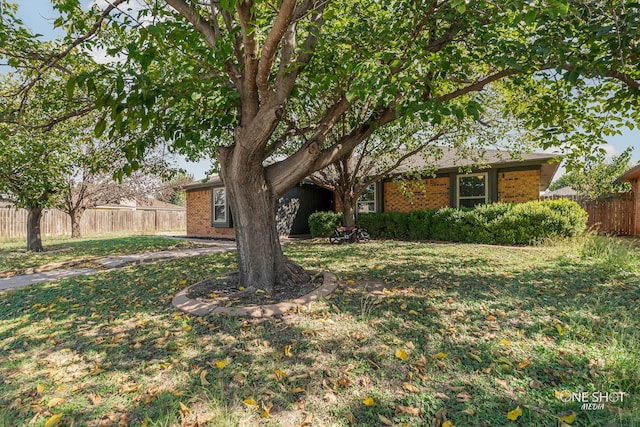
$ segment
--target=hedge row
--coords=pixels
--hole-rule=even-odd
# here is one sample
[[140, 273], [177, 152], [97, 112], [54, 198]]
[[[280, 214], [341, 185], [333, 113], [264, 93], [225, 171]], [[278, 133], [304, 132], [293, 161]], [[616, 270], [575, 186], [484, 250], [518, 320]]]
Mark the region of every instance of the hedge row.
[[475, 243], [518, 245], [529, 245], [550, 237], [573, 237], [586, 229], [587, 214], [576, 202], [560, 199], [549, 201], [535, 201], [519, 204], [495, 203], [480, 205], [472, 209], [463, 209], [445, 208], [434, 210], [420, 210], [407, 213], [390, 212], [361, 214], [358, 218], [359, 226], [366, 229], [373, 238], [411, 240], [434, 240]]

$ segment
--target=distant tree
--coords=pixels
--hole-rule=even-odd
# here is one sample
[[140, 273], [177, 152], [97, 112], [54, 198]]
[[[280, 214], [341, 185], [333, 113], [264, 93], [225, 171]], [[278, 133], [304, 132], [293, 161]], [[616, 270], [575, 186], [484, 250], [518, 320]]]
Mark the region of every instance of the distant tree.
[[186, 193], [184, 190], [184, 186], [194, 181], [194, 176], [183, 171], [178, 173], [174, 176], [163, 182], [155, 197], [159, 200], [181, 206], [186, 206]]
[[631, 156], [633, 151], [633, 147], [629, 147], [619, 155], [607, 160], [602, 155], [598, 160], [587, 159], [583, 165], [577, 166], [562, 176], [549, 187], [550, 191], [565, 187], [571, 187], [581, 196], [591, 199], [601, 199], [613, 193], [627, 192], [631, 190], [630, 183], [620, 181], [619, 177], [631, 167]]
[[60, 127], [54, 132], [30, 131], [0, 124], [0, 193], [5, 193], [17, 208], [24, 208], [28, 211], [27, 226], [27, 250], [36, 252], [43, 251], [41, 236], [40, 224], [43, 210], [59, 203], [62, 191], [65, 185], [64, 175], [70, 166], [69, 162], [71, 155], [73, 142], [64, 127]]

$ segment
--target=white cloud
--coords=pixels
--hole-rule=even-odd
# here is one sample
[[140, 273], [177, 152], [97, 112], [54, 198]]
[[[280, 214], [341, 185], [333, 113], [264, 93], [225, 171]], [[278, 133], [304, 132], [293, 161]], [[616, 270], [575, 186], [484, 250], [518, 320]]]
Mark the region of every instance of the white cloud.
[[604, 149], [606, 153], [605, 158], [607, 159], [605, 160], [610, 160], [614, 157], [620, 154], [620, 153], [613, 145], [609, 144], [605, 144], [600, 146], [600, 148]]

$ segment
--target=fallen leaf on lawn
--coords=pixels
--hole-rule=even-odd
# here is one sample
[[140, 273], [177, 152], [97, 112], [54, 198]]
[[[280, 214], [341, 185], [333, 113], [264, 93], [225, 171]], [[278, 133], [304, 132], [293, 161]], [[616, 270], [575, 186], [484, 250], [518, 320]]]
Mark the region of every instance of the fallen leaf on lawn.
[[440, 392], [436, 392], [435, 395], [436, 398], [447, 400], [450, 400], [450, 397], [444, 393]]
[[348, 412], [343, 415], [347, 420], [348, 420], [350, 424], [355, 424], [355, 417], [352, 412]]
[[248, 398], [242, 401], [246, 406], [253, 407], [257, 407], [258, 405], [258, 403], [251, 397]]
[[399, 405], [395, 407], [396, 414], [405, 414], [413, 416], [419, 416], [421, 411], [422, 410], [418, 407], [410, 407]]
[[63, 415], [61, 414], [54, 414], [48, 419], [44, 425], [44, 427], [53, 427], [57, 426], [60, 422]]
[[573, 411], [566, 411], [559, 414], [558, 415], [559, 419], [564, 422], [570, 424], [571, 424], [575, 421], [577, 414]]
[[513, 364], [510, 360], [505, 357], [500, 357], [496, 359], [496, 362], [503, 364], [503, 365], [512, 366]]
[[399, 359], [404, 361], [408, 359], [409, 356], [408, 356], [407, 352], [403, 349], [397, 349], [395, 353], [395, 357]]
[[455, 427], [455, 425], [449, 420], [447, 420], [443, 422], [441, 427]]
[[509, 346], [511, 345], [511, 342], [510, 341], [505, 339], [501, 339], [499, 342], [500, 345]]
[[270, 411], [272, 407], [272, 404], [270, 403], [266, 405], [263, 405], [262, 410], [261, 416], [264, 418], [268, 418], [270, 415]]
[[468, 355], [473, 359], [480, 363], [482, 363], [482, 358], [479, 356], [475, 354], [471, 353]]
[[181, 280], [179, 283], [180, 286], [183, 286], [187, 284], [187, 281], [185, 280]]
[[277, 369], [275, 369], [274, 372], [276, 379], [280, 380], [287, 377], [288, 375], [287, 373], [281, 370]]
[[204, 386], [208, 385], [210, 384], [208, 380], [206, 378], [208, 372], [207, 370], [203, 370], [202, 372], [201, 370], [200, 377], [201, 385]]
[[475, 413], [475, 411], [471, 408], [467, 408], [459, 412], [467, 413], [466, 414], [470, 415], [474, 415]]
[[412, 393], [416, 393], [420, 392], [420, 389], [408, 382], [403, 382], [402, 385], [403, 389]]
[[381, 414], [378, 414], [378, 416], [381, 422], [386, 425], [391, 426], [393, 426], [393, 422], [389, 419]]
[[443, 359], [447, 357], [448, 357], [448, 353], [440, 352], [436, 354], [433, 357], [437, 359]]
[[558, 324], [556, 324], [556, 329], [559, 334], [560, 335], [564, 335], [565, 331], [565, 330], [562, 325]]
[[519, 405], [518, 407], [517, 407], [513, 410], [508, 412], [507, 414], [507, 418], [510, 420], [514, 421], [518, 419], [522, 414], [523, 412]]
[[292, 356], [291, 349], [291, 345], [286, 345], [284, 348], [284, 354], [286, 357], [290, 357]]
[[304, 427], [313, 423], [314, 415], [310, 413], [308, 413], [303, 421], [297, 426], [300, 427]]
[[458, 403], [465, 403], [470, 401], [474, 398], [469, 394], [464, 392], [462, 392], [456, 395]]
[[57, 406], [63, 403], [64, 403], [64, 399], [60, 398], [52, 398], [48, 403], [47, 405], [49, 408]]
[[42, 394], [45, 389], [45, 386], [41, 384], [38, 384], [36, 388], [36, 390], [38, 394]]
[[497, 321], [497, 318], [496, 317], [492, 315], [489, 315], [486, 317], [487, 321], [493, 322]]
[[215, 364], [217, 368], [218, 369], [220, 370], [224, 368], [228, 363], [227, 361], [223, 360], [219, 361], [218, 360]]
[[529, 383], [530, 388], [535, 389], [537, 389], [541, 387], [542, 385], [541, 381], [533, 380]]
[[300, 387], [296, 387], [292, 389], [291, 388], [291, 393], [295, 394], [304, 392], [305, 390], [304, 388]]
[[531, 360], [529, 359], [525, 359], [525, 360], [519, 363], [518, 365], [518, 369], [523, 369], [530, 365], [531, 364]]
[[419, 315], [419, 314], [416, 310], [412, 309], [407, 312], [410, 314], [415, 315]]
[[190, 325], [185, 325], [182, 327], [182, 331], [188, 331], [192, 329], [192, 326]]
[[139, 388], [140, 386], [134, 383], [129, 383], [124, 385], [123, 385], [120, 390], [120, 393], [126, 394], [128, 393], [132, 393], [136, 392]]
[[88, 397], [89, 401], [92, 405], [96, 405], [100, 404], [102, 399], [99, 395], [93, 394], [89, 394]]
[[363, 404], [366, 406], [376, 406], [376, 402], [374, 398], [370, 397], [365, 397], [367, 398], [363, 399]]

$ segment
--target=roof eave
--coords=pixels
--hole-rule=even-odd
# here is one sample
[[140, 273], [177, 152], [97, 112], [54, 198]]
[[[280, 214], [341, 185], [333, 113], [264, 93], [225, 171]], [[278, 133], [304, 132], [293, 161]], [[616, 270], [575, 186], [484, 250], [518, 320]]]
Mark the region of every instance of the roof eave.
[[621, 175], [619, 179], [622, 181], [631, 181], [631, 180], [640, 178], [640, 164]]

